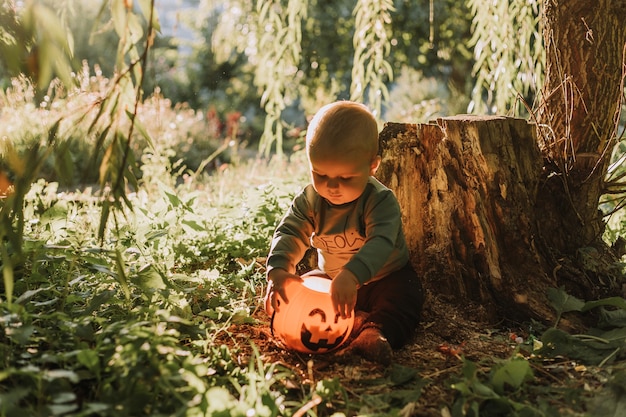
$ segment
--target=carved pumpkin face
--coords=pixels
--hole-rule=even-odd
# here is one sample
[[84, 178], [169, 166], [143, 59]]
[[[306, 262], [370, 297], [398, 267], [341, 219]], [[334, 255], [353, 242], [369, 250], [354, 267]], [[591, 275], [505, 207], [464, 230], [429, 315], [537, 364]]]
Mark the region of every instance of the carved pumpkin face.
[[288, 348], [306, 353], [324, 353], [332, 351], [342, 345], [347, 339], [353, 326], [354, 314], [349, 319], [343, 319], [334, 312], [330, 295], [330, 279], [313, 276], [303, 277], [303, 282], [289, 281], [285, 289], [289, 303], [284, 303], [279, 297], [279, 308], [275, 311], [272, 321], [272, 333]]

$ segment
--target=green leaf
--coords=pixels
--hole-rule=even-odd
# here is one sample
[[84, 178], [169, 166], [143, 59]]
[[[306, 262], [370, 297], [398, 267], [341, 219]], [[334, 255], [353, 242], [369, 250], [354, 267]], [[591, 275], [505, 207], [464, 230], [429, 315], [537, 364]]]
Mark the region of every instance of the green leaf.
[[467, 382], [459, 382], [451, 385], [452, 388], [460, 392], [461, 393], [461, 397], [467, 397], [471, 395], [471, 391], [470, 390]]
[[227, 389], [220, 387], [213, 387], [208, 390], [206, 396], [208, 403], [207, 415], [222, 415], [216, 413], [229, 413], [223, 415], [230, 415], [230, 411], [235, 406], [237, 402], [235, 398], [231, 395]]
[[77, 357], [78, 362], [84, 366], [88, 369], [96, 374], [99, 374], [100, 368], [100, 362], [99, 357], [96, 351], [89, 349], [85, 349], [78, 352]]
[[35, 327], [31, 325], [23, 325], [16, 328], [11, 329], [10, 338], [12, 340], [16, 343], [20, 345], [24, 345], [29, 342], [31, 337], [35, 331]]
[[182, 202], [178, 196], [172, 193], [165, 191], [164, 192], [168, 199], [170, 203], [173, 207], [177, 207], [181, 205], [183, 203]]
[[608, 297], [610, 298], [599, 299], [601, 300], [590, 301], [586, 302], [580, 311], [587, 311], [597, 307], [604, 306], [608, 306], [617, 307], [621, 309], [626, 310], [626, 299], [619, 297]]
[[206, 230], [205, 227], [199, 224], [195, 221], [191, 220], [183, 220], [181, 223], [191, 228], [192, 230], [200, 232]]
[[98, 236], [101, 240], [104, 236], [110, 212], [111, 205], [110, 201], [106, 200], [102, 203], [102, 206], [101, 213], [98, 231]]
[[161, 30], [160, 22], [157, 9], [155, 6], [153, 9], [151, 0], [139, 0], [138, 2], [141, 10], [146, 19], [149, 20], [152, 14], [152, 25], [153, 29], [160, 32]]
[[389, 378], [391, 382], [394, 386], [399, 386], [411, 381], [418, 376], [418, 372], [416, 369], [404, 366], [397, 364], [393, 364], [390, 370], [389, 374]]
[[153, 265], [147, 264], [140, 269], [135, 277], [132, 278], [133, 283], [143, 290], [143, 291], [147, 291], [157, 289], [163, 289], [167, 287], [161, 275], [158, 271]]
[[15, 301], [15, 303], [20, 304], [21, 304], [28, 300], [38, 293], [45, 290], [47, 290], [50, 288], [45, 288], [41, 287], [33, 290], [28, 290], [23, 293]]
[[3, 266], [2, 267], [3, 280], [5, 292], [5, 295], [9, 308], [12, 304], [15, 280], [14, 282], [14, 273], [12, 265], [12, 261], [9, 255], [5, 244], [2, 242], [1, 246]]
[[61, 393], [54, 394], [52, 398], [52, 402], [56, 404], [60, 404], [65, 403], [72, 402], [76, 400], [76, 396], [77, 395], [72, 392], [59, 392]]
[[72, 154], [70, 150], [70, 141], [66, 141], [60, 144], [56, 147], [54, 152], [55, 162], [54, 166], [55, 170], [61, 179], [69, 182], [73, 179], [74, 171], [75, 164], [72, 158]]
[[585, 302], [575, 297], [569, 295], [561, 288], [558, 289], [554, 288], [549, 288], [547, 295], [552, 307], [560, 314], [567, 312], [574, 311], [582, 311], [585, 305]]
[[118, 299], [115, 297], [116, 293], [114, 290], [109, 290], [99, 293], [93, 297], [86, 310], [85, 309], [85, 314], [91, 314], [98, 311], [103, 307], [110, 303], [115, 303]]
[[53, 415], [56, 416], [67, 415], [67, 413], [74, 411], [78, 408], [78, 404], [49, 404], [48, 407]]
[[477, 369], [477, 365], [472, 361], [466, 359], [463, 361], [463, 365], [462, 372], [465, 379], [470, 380], [474, 379], [476, 377]]
[[589, 334], [609, 342], [618, 341], [622, 341], [626, 340], [626, 328], [620, 327], [600, 333], [596, 333], [594, 329], [589, 330]]
[[71, 370], [59, 369], [49, 370], [44, 372], [44, 378], [48, 380], [53, 381], [57, 379], [67, 379], [73, 383], [78, 383], [80, 379], [77, 373]]
[[490, 399], [499, 397], [497, 393], [489, 386], [475, 379], [470, 386], [473, 390], [474, 394], [481, 398]]
[[[23, 387], [19, 387], [0, 393], [0, 404], [2, 411], [14, 409], [16, 408], [17, 404], [23, 403], [28, 396], [33, 394], [32, 393], [31, 389]], [[15, 413], [21, 415], [25, 415], [25, 413]]]
[[116, 277], [118, 282], [119, 282], [124, 294], [127, 301], [130, 300], [130, 291], [129, 284], [125, 269], [125, 263], [121, 253], [121, 251], [117, 250], [115, 259], [116, 263], [116, 273], [117, 271]]
[[388, 401], [394, 402], [400, 405], [404, 405], [410, 403], [416, 403], [420, 398], [422, 393], [421, 389], [404, 389], [400, 390], [394, 389], [387, 395], [390, 397]]
[[600, 318], [598, 323], [598, 327], [610, 328], [615, 327], [626, 327], [626, 310], [621, 309], [615, 310], [608, 310], [604, 308], [600, 308]]
[[613, 361], [617, 355], [615, 354], [616, 349], [624, 351], [624, 344], [620, 341], [613, 341], [603, 340], [598, 337], [581, 335], [577, 338], [559, 329], [553, 328], [549, 328], [540, 338], [544, 346], [536, 352], [538, 355], [552, 358], [561, 356], [580, 361], [586, 364], [596, 365]]
[[491, 381], [495, 391], [500, 395], [504, 395], [507, 387], [516, 390], [528, 379], [532, 378], [533, 374], [529, 364], [525, 359], [517, 358], [513, 358], [503, 363], [505, 364], [496, 370], [493, 375]]
[[141, 23], [137, 15], [130, 13], [127, 16], [127, 23], [128, 31], [130, 35], [130, 40], [134, 45], [141, 41], [144, 31]]
[[151, 148], [154, 149], [154, 145], [152, 139], [150, 135], [147, 131], [145, 127], [137, 117], [131, 112], [127, 110], [126, 114], [129, 119], [135, 126], [141, 135], [146, 141]]
[[127, 12], [123, 0], [112, 0], [111, 5], [111, 15], [114, 26], [117, 33], [120, 38], [124, 38], [126, 26], [126, 14]]
[[91, 402], [93, 403], [85, 403], [83, 404], [83, 408], [87, 415], [106, 415], [105, 411], [109, 410], [112, 406], [111, 404], [100, 403], [96, 402]]

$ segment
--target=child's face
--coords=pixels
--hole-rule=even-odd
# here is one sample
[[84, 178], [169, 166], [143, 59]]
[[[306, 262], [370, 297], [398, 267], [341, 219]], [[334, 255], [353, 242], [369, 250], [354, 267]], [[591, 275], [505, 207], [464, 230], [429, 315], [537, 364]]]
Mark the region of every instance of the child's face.
[[355, 158], [351, 159], [338, 157], [331, 160], [317, 159], [311, 159], [310, 161], [312, 182], [315, 189], [320, 195], [332, 204], [337, 205], [349, 203], [357, 199], [363, 192], [367, 184], [369, 177], [373, 175], [378, 166], [380, 159], [378, 156], [371, 160], [364, 158]]

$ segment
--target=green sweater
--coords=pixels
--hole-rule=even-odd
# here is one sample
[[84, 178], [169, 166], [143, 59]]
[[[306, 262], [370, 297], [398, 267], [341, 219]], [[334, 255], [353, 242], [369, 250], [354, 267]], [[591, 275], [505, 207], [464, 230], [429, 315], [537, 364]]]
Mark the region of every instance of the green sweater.
[[281, 268], [295, 274], [297, 264], [310, 246], [318, 250], [318, 268], [333, 278], [344, 268], [350, 270], [362, 284], [377, 280], [402, 267], [408, 262], [408, 251], [402, 228], [400, 206], [393, 192], [371, 176], [363, 193], [357, 200], [343, 205], [333, 205], [321, 197], [309, 183], [294, 199], [290, 208], [279, 224], [274, 234], [267, 262], [267, 272], [274, 268]]

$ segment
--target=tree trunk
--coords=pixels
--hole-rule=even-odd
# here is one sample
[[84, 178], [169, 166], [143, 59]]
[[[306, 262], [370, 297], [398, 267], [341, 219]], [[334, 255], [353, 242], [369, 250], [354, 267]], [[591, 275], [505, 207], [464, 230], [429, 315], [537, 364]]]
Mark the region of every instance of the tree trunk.
[[620, 282], [611, 271], [611, 264], [617, 260], [601, 239], [604, 227], [598, 205], [603, 191], [604, 177], [616, 135], [623, 88], [626, 41], [626, 0], [545, 0], [543, 11], [544, 39], [546, 47], [546, 78], [534, 126], [521, 119], [462, 116], [439, 119], [435, 125], [387, 124], [381, 133], [382, 165], [378, 172], [379, 178], [396, 192], [403, 210], [405, 229], [413, 263], [424, 278], [426, 289], [456, 305], [472, 303], [490, 319], [503, 315], [508, 318], [552, 320], [553, 314], [546, 297], [547, 288], [564, 286], [570, 294], [586, 299], [618, 293]]
[[545, 0], [543, 7], [544, 40], [546, 51], [546, 73], [541, 102], [537, 114], [540, 141], [547, 163], [543, 181], [544, 197], [540, 203], [540, 210], [546, 214], [540, 220], [542, 229], [546, 230], [547, 245], [555, 252], [570, 255], [583, 246], [597, 245], [604, 229], [598, 205], [603, 189], [603, 181], [615, 141], [621, 107], [624, 73], [624, 55], [626, 44], [626, 0]]
[[546, 265], [536, 247], [537, 231], [534, 210], [542, 164], [534, 127], [521, 119], [498, 117], [457, 116], [439, 119], [436, 124], [387, 124], [381, 133], [382, 162], [377, 177], [395, 191], [403, 211], [403, 220], [412, 262], [424, 280], [426, 288], [452, 303], [473, 303], [483, 319], [492, 319], [503, 314], [511, 318], [552, 318], [553, 314], [546, 302], [546, 288], [556, 285], [552, 276], [545, 273]]

